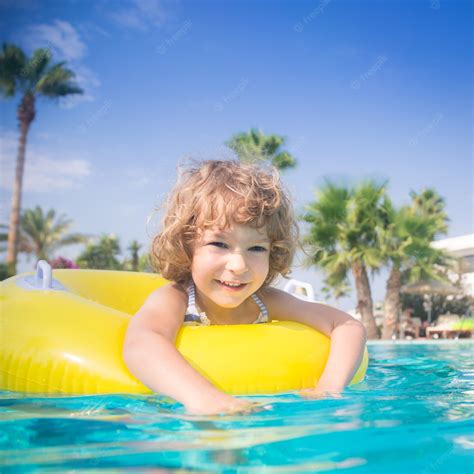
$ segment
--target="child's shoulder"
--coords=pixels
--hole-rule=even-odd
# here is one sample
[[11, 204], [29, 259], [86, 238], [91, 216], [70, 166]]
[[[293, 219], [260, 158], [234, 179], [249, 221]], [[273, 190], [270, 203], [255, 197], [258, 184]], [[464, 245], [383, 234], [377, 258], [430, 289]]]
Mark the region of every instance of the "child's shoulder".
[[145, 331], [150, 331], [162, 334], [170, 340], [174, 340], [184, 318], [187, 304], [187, 295], [183, 288], [174, 283], [169, 283], [158, 288], [152, 292], [132, 318], [127, 330], [128, 337], [131, 338], [130, 334], [139, 334]]
[[157, 292], [161, 290], [161, 294], [178, 296], [183, 298], [184, 296], [187, 300], [188, 295], [187, 286], [181, 283], [174, 282], [170, 282], [166, 284], [157, 289]]
[[165, 304], [167, 305], [172, 304], [173, 306], [177, 305], [186, 307], [188, 302], [188, 294], [184, 286], [178, 283], [171, 282], [159, 287], [155, 290], [149, 295], [148, 299], [151, 304]]
[[267, 287], [258, 291], [258, 295], [260, 296], [268, 310], [271, 319], [278, 319], [289, 312], [299, 300], [287, 292], [277, 288], [271, 287]]
[[277, 288], [273, 287], [267, 287], [269, 286], [259, 289], [258, 294], [262, 296], [264, 298], [273, 301], [273, 300], [277, 300], [286, 299], [289, 295], [291, 298], [291, 295], [287, 292]]

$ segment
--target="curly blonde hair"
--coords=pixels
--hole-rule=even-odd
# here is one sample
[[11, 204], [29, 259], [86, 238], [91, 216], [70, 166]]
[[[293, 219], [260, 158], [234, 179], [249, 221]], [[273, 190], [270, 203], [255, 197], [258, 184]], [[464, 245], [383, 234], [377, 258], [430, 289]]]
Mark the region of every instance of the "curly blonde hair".
[[215, 227], [225, 229], [234, 224], [248, 224], [258, 229], [265, 228], [270, 241], [269, 272], [263, 286], [267, 286], [280, 274], [284, 276], [289, 273], [299, 238], [298, 228], [288, 193], [283, 187], [277, 169], [272, 166], [267, 166], [245, 163], [235, 160], [211, 160], [207, 161], [192, 161], [190, 165], [178, 169], [178, 181], [165, 202], [162, 231], [155, 236], [152, 243], [151, 256], [155, 269], [166, 279], [185, 284], [190, 281], [193, 246], [200, 230]]

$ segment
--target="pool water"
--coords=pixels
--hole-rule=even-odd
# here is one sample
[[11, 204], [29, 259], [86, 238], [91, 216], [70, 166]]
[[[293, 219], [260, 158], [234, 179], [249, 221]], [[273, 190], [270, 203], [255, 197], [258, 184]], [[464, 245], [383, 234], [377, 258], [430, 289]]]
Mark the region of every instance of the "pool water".
[[231, 472], [246, 473], [329, 472], [336, 471], [352, 473], [474, 473], [474, 372], [473, 343], [468, 340], [427, 344], [373, 344], [369, 345], [370, 363], [365, 382], [345, 390], [340, 399], [304, 400], [295, 393], [251, 398], [272, 408], [246, 416], [192, 416], [185, 414], [181, 405], [163, 397], [126, 395], [65, 397], [34, 397], [11, 392], [0, 392], [0, 473], [42, 472], [135, 472], [152, 473]]

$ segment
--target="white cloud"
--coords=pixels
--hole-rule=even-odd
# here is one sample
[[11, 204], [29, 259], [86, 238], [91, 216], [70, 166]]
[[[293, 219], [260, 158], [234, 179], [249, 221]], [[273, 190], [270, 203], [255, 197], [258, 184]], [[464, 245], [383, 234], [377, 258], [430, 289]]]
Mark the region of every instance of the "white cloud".
[[147, 30], [149, 26], [160, 26], [164, 23], [166, 16], [162, 4], [163, 2], [159, 0], [131, 0], [128, 7], [111, 12], [109, 15], [116, 23], [123, 27], [141, 30]]
[[121, 10], [109, 13], [113, 21], [123, 27], [141, 30], [146, 30], [146, 24], [145, 20], [141, 18], [139, 14], [131, 9]]
[[[28, 145], [26, 153], [26, 158], [23, 188], [24, 192], [50, 192], [58, 190], [75, 189], [80, 188], [84, 178], [90, 175], [91, 166], [88, 161], [75, 157], [66, 157], [63, 155], [59, 158], [38, 150], [35, 146]], [[0, 139], [1, 143], [0, 152], [0, 167], [2, 170], [0, 185], [3, 189], [11, 190], [14, 178], [14, 172], [15, 168], [18, 143], [18, 133], [10, 130], [0, 129]]]
[[83, 65], [78, 65], [73, 69], [76, 74], [76, 79], [79, 84], [85, 84], [89, 85], [93, 87], [100, 87], [101, 82], [97, 76], [92, 70], [87, 67]]
[[30, 47], [34, 48], [43, 47], [47, 47], [53, 50], [56, 55], [68, 61], [82, 59], [85, 55], [87, 50], [87, 46], [81, 39], [79, 34], [69, 22], [59, 20], [55, 20], [52, 24], [39, 24], [30, 26], [26, 32], [26, 40]]
[[49, 49], [53, 55], [53, 61], [64, 60], [68, 62], [66, 66], [74, 71], [76, 75], [75, 81], [83, 91], [83, 94], [75, 94], [60, 99], [60, 106], [64, 108], [71, 108], [82, 102], [91, 102], [95, 100], [94, 91], [102, 84], [96, 74], [81, 62], [87, 54], [87, 45], [82, 39], [80, 34], [69, 21], [55, 20], [49, 24], [37, 24], [29, 26], [24, 31], [17, 33], [18, 42], [25, 44], [28, 49], [32, 51], [37, 48], [42, 47]]
[[60, 106], [67, 109], [71, 108], [82, 102], [93, 102], [95, 98], [92, 92], [93, 89], [100, 87], [101, 83], [96, 74], [86, 66], [80, 64], [74, 66], [73, 69], [76, 74], [75, 82], [82, 88], [84, 94], [75, 94], [60, 99]]
[[80, 24], [78, 28], [86, 39], [95, 39], [99, 35], [102, 37], [110, 38], [111, 37], [110, 33], [96, 24], [92, 22], [87, 21]]

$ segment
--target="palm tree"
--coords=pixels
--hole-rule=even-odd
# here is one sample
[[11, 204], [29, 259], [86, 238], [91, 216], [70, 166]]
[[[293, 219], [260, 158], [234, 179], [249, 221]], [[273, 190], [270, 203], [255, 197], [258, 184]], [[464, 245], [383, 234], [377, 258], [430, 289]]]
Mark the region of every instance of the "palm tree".
[[25, 151], [28, 132], [36, 114], [36, 100], [38, 96], [54, 99], [72, 94], [81, 94], [82, 90], [74, 83], [75, 73], [65, 67], [65, 62], [52, 64], [50, 50], [42, 48], [36, 49], [30, 58], [18, 47], [12, 44], [4, 43], [0, 52], [0, 93], [6, 97], [13, 97], [17, 92], [22, 96], [17, 111], [17, 116], [20, 130], [18, 151], [12, 197], [12, 203], [10, 217], [7, 256], [7, 263], [11, 272], [15, 272], [18, 249], [18, 234], [21, 206], [21, 198], [25, 159]]
[[[19, 230], [18, 245], [18, 253], [24, 253], [29, 254], [33, 253], [34, 249], [31, 245], [31, 241], [28, 241], [22, 233], [21, 226]], [[9, 235], [8, 230], [8, 225], [4, 224], [0, 224], [0, 253], [3, 253], [7, 251], [8, 235]], [[15, 275], [11, 272], [11, 276]]]
[[445, 211], [445, 200], [439, 195], [437, 191], [431, 188], [427, 188], [418, 193], [414, 191], [410, 191], [410, 196], [412, 201], [411, 205], [413, 209], [421, 215], [427, 215], [437, 218], [441, 233], [447, 233], [447, 224], [449, 220]]
[[134, 240], [129, 244], [128, 249], [131, 253], [132, 259], [131, 261], [132, 271], [138, 271], [139, 267], [139, 256], [138, 252], [142, 246], [138, 241]]
[[8, 226], [0, 223], [0, 252], [2, 252], [6, 251], [6, 246], [5, 244], [8, 240]]
[[69, 245], [87, 242], [89, 238], [86, 235], [78, 233], [67, 233], [72, 224], [72, 220], [66, 218], [64, 215], [56, 216], [56, 211], [52, 208], [45, 213], [39, 206], [33, 209], [27, 209], [21, 214], [20, 225], [19, 251], [27, 253], [34, 254], [38, 260], [48, 260], [52, 258], [52, 254], [59, 248]]
[[[6, 251], [6, 243], [8, 239], [8, 226], [4, 224], [0, 224], [0, 253], [2, 253]], [[0, 281], [2, 281], [14, 275], [12, 275], [9, 273], [7, 265], [3, 262], [0, 262]]]
[[391, 338], [395, 332], [396, 325], [401, 305], [400, 292], [403, 280], [410, 281], [417, 281], [421, 279], [441, 279], [440, 270], [450, 262], [448, 255], [443, 251], [432, 247], [431, 243], [437, 235], [446, 233], [448, 219], [444, 209], [444, 200], [433, 190], [426, 190], [419, 194], [414, 192], [410, 193], [412, 200], [411, 205], [396, 210], [390, 201], [385, 202], [387, 225], [380, 231], [379, 236], [380, 247], [385, 260], [390, 266], [389, 276], [387, 282], [384, 303], [384, 318], [382, 338], [387, 339]]
[[123, 270], [123, 265], [119, 262], [118, 257], [121, 252], [120, 244], [116, 235], [111, 234], [109, 235], [103, 235], [97, 244], [89, 244], [84, 251], [80, 254], [76, 260], [76, 262], [81, 268], [98, 269]]
[[140, 272], [144, 272], [153, 273], [154, 271], [153, 263], [151, 262], [150, 255], [149, 253], [145, 253], [140, 256], [139, 260], [139, 264], [138, 268]]
[[326, 275], [325, 283], [339, 292], [347, 286], [348, 275], [351, 271], [355, 281], [357, 300], [357, 307], [367, 331], [368, 337], [373, 339], [378, 337], [373, 311], [373, 303], [367, 269], [377, 270], [382, 264], [381, 254], [376, 245], [377, 239], [377, 230], [385, 221], [383, 205], [386, 191], [386, 184], [377, 184], [372, 181], [365, 181], [354, 189], [327, 182], [316, 194], [317, 200], [308, 205], [303, 220], [311, 224], [309, 232], [303, 240], [315, 251], [306, 263], [321, 266]]
[[234, 151], [242, 162], [254, 162], [260, 160], [265, 161], [269, 161], [277, 168], [281, 170], [294, 167], [296, 166], [296, 159], [288, 152], [281, 149], [285, 143], [285, 138], [279, 135], [265, 135], [260, 130], [252, 129], [248, 132], [244, 132], [233, 135], [230, 140], [225, 144]]

